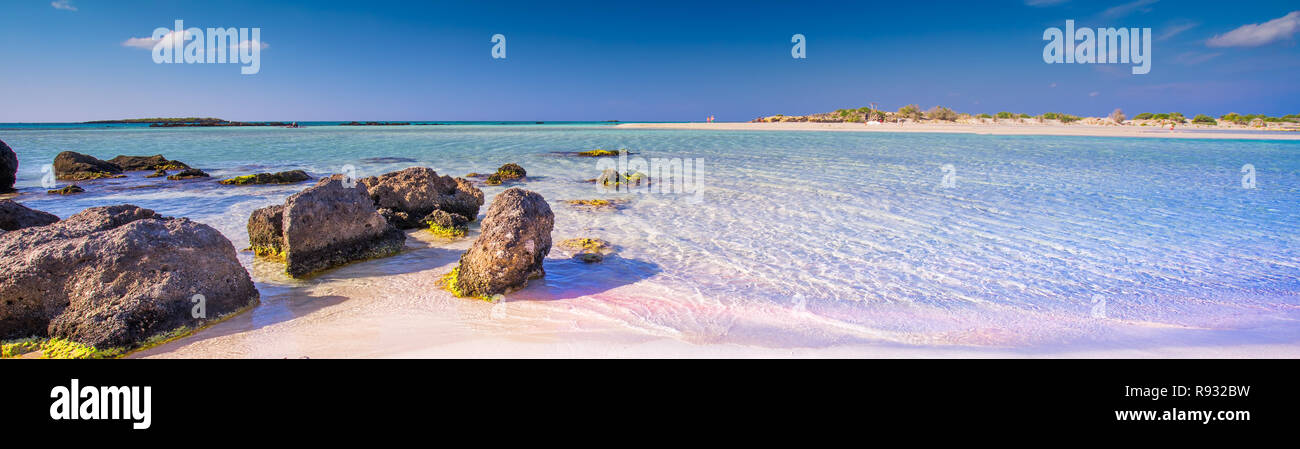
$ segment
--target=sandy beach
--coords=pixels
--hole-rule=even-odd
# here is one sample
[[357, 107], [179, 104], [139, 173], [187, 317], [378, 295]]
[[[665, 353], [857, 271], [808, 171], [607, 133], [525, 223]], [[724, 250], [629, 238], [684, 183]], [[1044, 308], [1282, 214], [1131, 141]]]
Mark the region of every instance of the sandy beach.
[[1300, 132], [1290, 131], [1255, 131], [1216, 127], [1185, 126], [1174, 129], [1133, 126], [1103, 126], [1080, 124], [1065, 125], [1028, 123], [967, 124], [963, 123], [885, 123], [873, 125], [854, 123], [787, 122], [767, 123], [715, 122], [711, 123], [624, 123], [616, 126], [625, 129], [659, 129], [733, 131], [831, 131], [854, 132], [921, 133], [953, 133], [999, 135], [1124, 137], [1153, 138], [1284, 140], [1300, 140]]

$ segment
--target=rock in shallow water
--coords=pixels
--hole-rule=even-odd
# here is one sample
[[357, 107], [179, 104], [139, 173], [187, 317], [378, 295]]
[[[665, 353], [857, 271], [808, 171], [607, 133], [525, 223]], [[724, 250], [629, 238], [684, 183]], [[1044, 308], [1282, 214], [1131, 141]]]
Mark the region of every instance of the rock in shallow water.
[[541, 194], [517, 188], [512, 188], [504, 191], [494, 199], [482, 223], [480, 235], [465, 254], [461, 256], [458, 266], [448, 282], [449, 289], [459, 296], [481, 297], [507, 293], [525, 287], [528, 280], [544, 276], [543, 262], [552, 247], [551, 234], [554, 223], [554, 214]]
[[376, 206], [388, 210], [385, 216], [393, 221], [393, 225], [401, 229], [408, 229], [422, 226], [422, 218], [436, 210], [440, 210], [460, 215], [472, 220], [477, 217], [480, 207], [484, 202], [483, 193], [468, 180], [446, 176], [440, 176], [432, 169], [425, 167], [413, 167], [379, 176], [362, 179], [361, 183], [365, 185]]
[[10, 200], [0, 200], [0, 230], [7, 231], [13, 231], [25, 228], [31, 227], [48, 225], [60, 221], [58, 217], [52, 214], [37, 210], [28, 208], [20, 203]]
[[[182, 218], [165, 218], [150, 210], [128, 205], [90, 208], [55, 224], [0, 234], [0, 339], [34, 336], [63, 338], [100, 349], [135, 347], [152, 337], [186, 327], [192, 328], [257, 303], [259, 295], [250, 278], [237, 259], [233, 245], [212, 227]], [[202, 310], [197, 309], [196, 295], [201, 295]]]
[[46, 194], [61, 195], [69, 195], [81, 193], [85, 192], [85, 190], [76, 184], [72, 184], [59, 189], [48, 190]]
[[16, 174], [18, 166], [18, 161], [15, 152], [4, 142], [0, 140], [0, 193], [6, 193], [14, 191], [13, 187], [16, 181]]
[[274, 184], [285, 184], [301, 182], [312, 178], [303, 170], [291, 170], [274, 173], [259, 173], [251, 175], [240, 176], [219, 181], [220, 184], [227, 185], [251, 185]]
[[182, 180], [202, 178], [207, 178], [211, 176], [201, 170], [190, 168], [191, 169], [186, 169], [176, 174], [165, 177], [168, 180]]
[[261, 256], [273, 255], [282, 256], [286, 264], [286, 273], [293, 277], [305, 277], [316, 272], [355, 261], [389, 256], [399, 253], [404, 246], [406, 235], [393, 226], [376, 210], [365, 185], [358, 183], [347, 183], [341, 174], [320, 180], [316, 185], [288, 198], [283, 206], [273, 206], [255, 211], [249, 219], [248, 230], [252, 247]]
[[191, 167], [181, 162], [166, 159], [162, 154], [150, 156], [129, 156], [119, 155], [107, 161], [107, 162], [115, 165], [123, 171], [146, 171], [169, 170], [185, 170]]
[[428, 230], [433, 234], [445, 237], [456, 238], [465, 236], [468, 232], [469, 219], [461, 215], [440, 210], [436, 210], [419, 220], [428, 227]]
[[60, 152], [54, 159], [53, 164], [57, 179], [75, 181], [104, 178], [123, 177], [121, 168], [112, 163], [87, 155], [70, 151]]

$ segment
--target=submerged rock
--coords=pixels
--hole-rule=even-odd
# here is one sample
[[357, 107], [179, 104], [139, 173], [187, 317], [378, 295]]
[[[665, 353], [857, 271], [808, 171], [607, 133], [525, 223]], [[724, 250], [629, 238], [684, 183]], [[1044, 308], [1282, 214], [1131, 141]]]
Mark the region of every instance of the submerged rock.
[[166, 179], [171, 180], [183, 180], [201, 178], [207, 178], [211, 176], [199, 169], [190, 168], [173, 175], [167, 176]]
[[18, 166], [18, 161], [15, 152], [4, 142], [0, 139], [0, 193], [6, 193], [14, 191], [14, 185], [16, 181], [16, 174]]
[[160, 154], [151, 156], [129, 156], [119, 155], [107, 161], [107, 162], [115, 165], [124, 171], [146, 171], [169, 170], [185, 170], [191, 168], [187, 165], [178, 161], [169, 160]]
[[461, 256], [458, 266], [445, 280], [447, 288], [458, 296], [484, 297], [511, 292], [526, 286], [528, 280], [544, 276], [543, 261], [552, 247], [551, 234], [554, 223], [554, 214], [541, 194], [517, 188], [510, 188], [495, 197], [482, 223], [481, 234], [466, 253]]
[[312, 179], [304, 170], [292, 170], [274, 173], [260, 173], [230, 178], [219, 181], [220, 184], [229, 185], [250, 185], [273, 184], [287, 184], [300, 182]]
[[435, 210], [420, 220], [428, 229], [433, 234], [445, 237], [457, 238], [467, 235], [468, 229], [469, 219], [459, 214], [447, 212], [442, 210]]
[[[275, 254], [282, 256], [286, 264], [286, 273], [293, 277], [304, 277], [316, 272], [355, 261], [390, 256], [398, 253], [404, 246], [406, 235], [393, 226], [376, 210], [365, 185], [358, 183], [351, 187], [345, 186], [343, 175], [335, 175], [319, 181], [316, 185], [288, 198], [284, 205], [260, 209], [251, 216], [248, 226], [251, 245], [263, 255]], [[278, 220], [280, 228], [274, 226]]]
[[20, 203], [10, 200], [0, 200], [0, 230], [7, 231], [14, 231], [25, 228], [48, 225], [59, 221], [58, 217], [52, 214], [37, 210], [28, 208]]
[[565, 240], [557, 244], [557, 247], [570, 253], [574, 259], [587, 263], [595, 263], [603, 261], [604, 256], [609, 255], [614, 253], [613, 245], [606, 241], [601, 239], [589, 238], [574, 238]]
[[584, 151], [576, 153], [577, 156], [584, 157], [598, 157], [619, 156], [619, 151], [599, 149], [594, 149], [596, 150]]
[[53, 164], [57, 179], [73, 181], [123, 177], [121, 168], [112, 163], [87, 155], [70, 151], [64, 151], [55, 156]]
[[163, 169], [158, 169], [160, 170], [157, 170], [153, 173], [144, 177], [149, 178], [156, 178], [169, 176], [167, 171]]
[[472, 220], [477, 217], [480, 208], [484, 202], [483, 193], [468, 180], [446, 176], [439, 176], [436, 171], [426, 167], [412, 167], [406, 169], [360, 180], [360, 184], [364, 184], [376, 206], [382, 210], [387, 208], [386, 218], [393, 220], [392, 224], [401, 229], [408, 229], [422, 226], [422, 218], [437, 210], [457, 214]]
[[71, 184], [62, 188], [47, 191], [48, 194], [64, 195], [68, 195], [82, 193], [86, 190], [75, 184]]
[[0, 310], [0, 339], [21, 338], [30, 336], [60, 338], [100, 349], [130, 349], [154, 337], [181, 329], [192, 328], [257, 303], [259, 295], [250, 277], [237, 260], [233, 244], [213, 228], [184, 218], [171, 219], [132, 205], [89, 208], [58, 223], [0, 234], [0, 297], [5, 301]]

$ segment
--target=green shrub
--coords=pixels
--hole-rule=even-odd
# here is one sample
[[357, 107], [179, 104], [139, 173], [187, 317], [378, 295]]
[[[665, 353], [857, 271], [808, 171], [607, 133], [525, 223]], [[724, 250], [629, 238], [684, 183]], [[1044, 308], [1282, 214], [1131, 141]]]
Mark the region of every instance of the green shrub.
[[1003, 111], [1004, 112], [999, 112], [996, 114], [996, 118], [1001, 119], [1011, 119], [1015, 115], [1009, 112]]
[[1135, 120], [1149, 120], [1153, 118], [1154, 114], [1147, 112], [1149, 113], [1141, 113], [1134, 117]]
[[948, 108], [941, 106], [934, 106], [926, 112], [925, 117], [934, 120], [954, 121], [958, 119], [958, 114], [954, 111]]
[[913, 120], [919, 120], [921, 117], [921, 112], [918, 105], [914, 104], [910, 104], [903, 107], [898, 110], [898, 115], [904, 118], [909, 118]]
[[1217, 121], [1211, 117], [1203, 114], [1199, 114], [1193, 118], [1192, 123], [1203, 124], [1217, 125]]

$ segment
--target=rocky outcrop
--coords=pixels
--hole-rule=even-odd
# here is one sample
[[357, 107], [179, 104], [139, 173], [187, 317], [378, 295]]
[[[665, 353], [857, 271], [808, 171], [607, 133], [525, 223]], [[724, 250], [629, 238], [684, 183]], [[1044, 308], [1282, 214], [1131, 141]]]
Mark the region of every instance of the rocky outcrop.
[[[365, 185], [358, 183], [349, 188], [342, 175], [335, 175], [319, 181], [316, 185], [288, 198], [284, 205], [260, 209], [250, 216], [248, 227], [251, 245], [262, 255], [277, 254], [286, 262], [286, 272], [293, 277], [305, 277], [316, 272], [355, 261], [390, 256], [398, 253], [404, 246], [406, 236], [378, 213]], [[281, 224], [278, 230], [275, 225], [277, 221]]]
[[481, 234], [474, 242], [469, 250], [461, 257], [457, 268], [445, 280], [448, 289], [459, 296], [483, 297], [507, 293], [524, 287], [528, 280], [544, 276], [543, 261], [552, 247], [551, 234], [554, 223], [554, 215], [544, 198], [537, 193], [517, 188], [510, 188], [495, 197], [482, 223]]
[[55, 156], [53, 164], [57, 179], [62, 180], [76, 181], [106, 178], [122, 177], [122, 169], [115, 164], [87, 155], [70, 151], [64, 151]]
[[506, 181], [516, 180], [525, 178], [527, 174], [525, 169], [517, 164], [513, 163], [507, 163], [498, 168], [496, 172], [488, 176], [484, 183], [491, 185], [499, 185]]
[[284, 205], [274, 205], [255, 210], [250, 216], [247, 227], [249, 237], [250, 247], [258, 256], [278, 258], [283, 258], [283, 217]]
[[31, 227], [48, 225], [60, 220], [57, 216], [42, 211], [31, 209], [17, 202], [10, 200], [0, 200], [0, 230], [7, 231], [14, 231], [25, 228]]
[[471, 221], [477, 217], [480, 208], [484, 202], [482, 191], [472, 185], [470, 181], [464, 179], [438, 175], [435, 170], [425, 167], [412, 167], [406, 169], [360, 180], [360, 184], [364, 184], [376, 206], [381, 209], [394, 225], [401, 229], [408, 229], [422, 226], [422, 219], [437, 210], [460, 215]]
[[[250, 277], [237, 260], [234, 246], [214, 228], [182, 218], [171, 219], [133, 205], [90, 208], [57, 223], [0, 234], [0, 339], [34, 336], [62, 338], [100, 349], [131, 348], [155, 336], [184, 328], [192, 328], [257, 303], [259, 296]], [[201, 295], [202, 309], [197, 308], [196, 295]]]
[[419, 220], [425, 224], [430, 232], [436, 235], [452, 238], [464, 237], [468, 232], [468, 228], [469, 220], [459, 214], [451, 213], [441, 210], [436, 210]]
[[166, 177], [167, 180], [182, 180], [202, 178], [207, 178], [211, 176], [201, 170], [190, 168], [191, 169], [186, 169], [175, 174]]
[[16, 174], [18, 166], [18, 161], [15, 152], [4, 142], [0, 140], [0, 193], [6, 193], [14, 191], [14, 187], [16, 180]]
[[251, 185], [274, 184], [287, 184], [300, 182], [312, 179], [304, 170], [292, 170], [274, 173], [259, 173], [251, 175], [240, 176], [219, 181], [220, 184], [229, 185]]
[[178, 161], [169, 160], [160, 154], [151, 156], [129, 156], [119, 155], [107, 161], [107, 162], [115, 165], [123, 171], [146, 171], [169, 170], [185, 170], [191, 168], [187, 165]]

